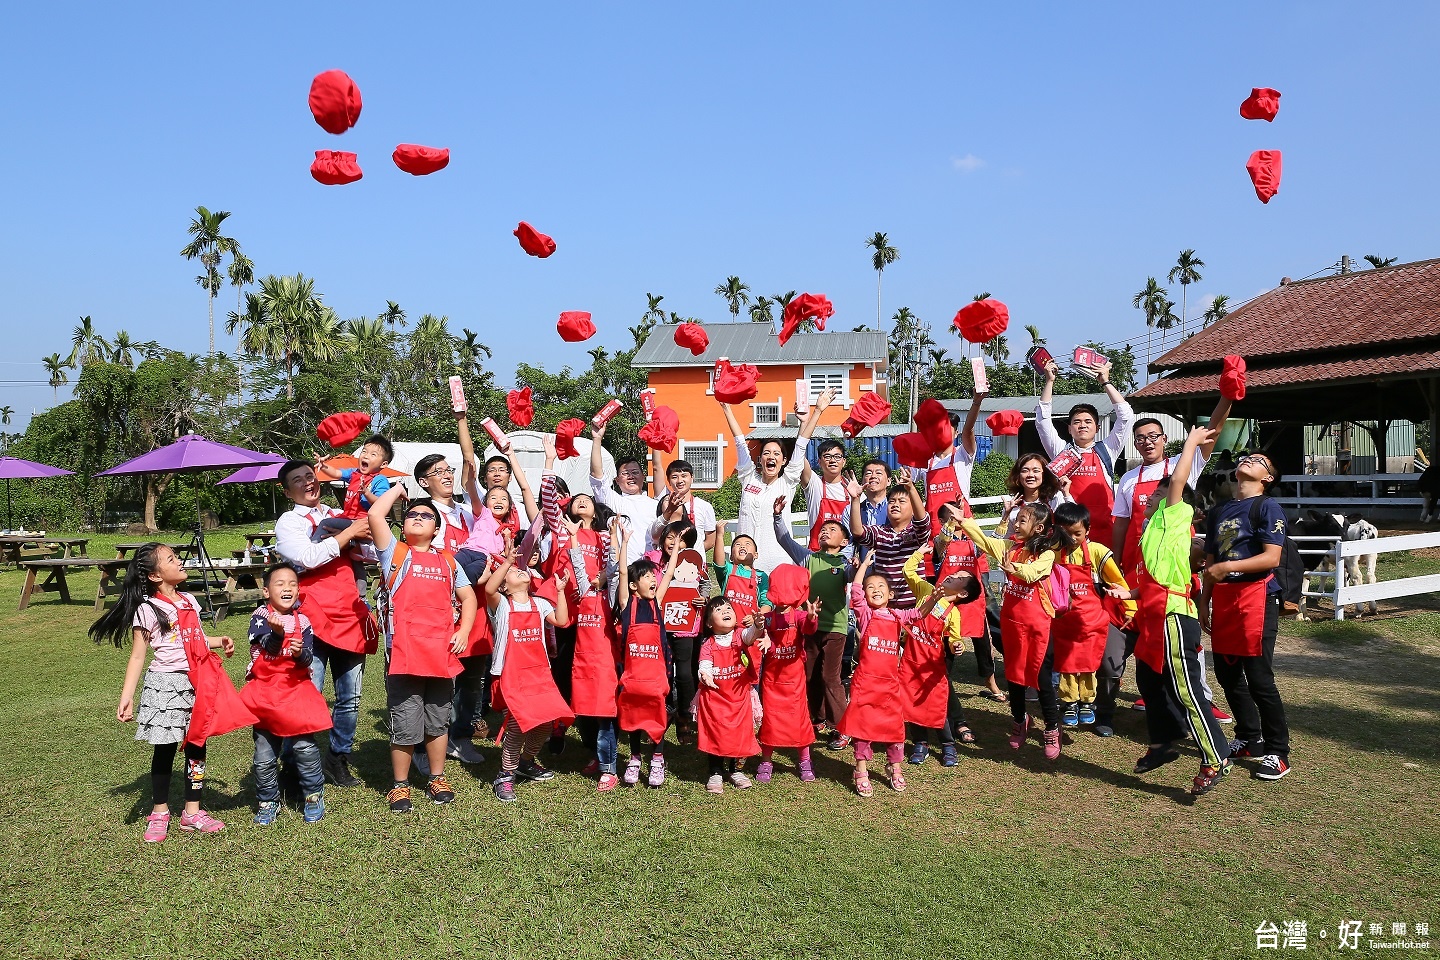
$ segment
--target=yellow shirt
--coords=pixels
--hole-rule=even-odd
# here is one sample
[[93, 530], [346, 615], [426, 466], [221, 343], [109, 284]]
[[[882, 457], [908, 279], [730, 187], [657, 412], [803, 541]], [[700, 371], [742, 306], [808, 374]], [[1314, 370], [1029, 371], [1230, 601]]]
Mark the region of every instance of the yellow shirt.
[[[973, 518], [963, 518], [960, 522], [961, 528], [969, 538], [977, 544], [985, 553], [998, 561], [1004, 561], [1015, 544], [1008, 540], [987, 536]], [[1035, 583], [1049, 576], [1055, 561], [1055, 553], [1048, 550], [1026, 562], [1013, 562], [1013, 573], [1009, 574], [1024, 583]]]
[[[1114, 558], [1113, 552], [1103, 544], [1087, 541], [1090, 552], [1090, 568], [1096, 571], [1107, 586], [1128, 592], [1130, 588], [1126, 582]], [[1065, 559], [1065, 563], [1076, 565], [1083, 563], [1084, 558], [1078, 545]], [[1136, 611], [1136, 603], [1128, 599], [1122, 602], [1126, 617], [1133, 617]]]
[[[964, 640], [961, 609], [950, 598], [941, 596], [937, 601], [932, 613], [943, 621], [946, 640], [952, 651], [957, 652], [963, 649]], [[919, 574], [919, 568], [925, 557], [930, 551], [930, 547], [926, 545], [917, 550], [904, 565], [903, 570], [906, 580], [917, 600], [917, 606], [925, 601], [936, 588]]]

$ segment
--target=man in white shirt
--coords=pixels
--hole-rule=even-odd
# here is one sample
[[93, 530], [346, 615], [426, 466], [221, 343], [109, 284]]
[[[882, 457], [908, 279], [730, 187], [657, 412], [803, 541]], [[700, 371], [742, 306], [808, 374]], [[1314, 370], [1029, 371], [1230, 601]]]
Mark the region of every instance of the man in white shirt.
[[1133, 410], [1110, 381], [1110, 364], [1108, 360], [1096, 367], [1080, 367], [1083, 371], [1095, 377], [1113, 405], [1115, 421], [1112, 430], [1103, 442], [1097, 442], [1100, 417], [1097, 409], [1091, 404], [1081, 403], [1072, 407], [1069, 416], [1070, 443], [1061, 440], [1052, 422], [1052, 397], [1058, 366], [1052, 359], [1045, 367], [1045, 383], [1036, 408], [1036, 427], [1044, 452], [1052, 460], [1068, 447], [1081, 457], [1081, 464], [1070, 476], [1070, 498], [1087, 507], [1091, 516], [1090, 540], [1113, 548], [1112, 516], [1115, 500], [1113, 475], [1115, 462], [1123, 449], [1125, 436], [1134, 418]]
[[845, 448], [841, 442], [831, 437], [819, 442], [817, 449], [817, 458], [820, 468], [818, 473], [806, 462], [802, 471], [801, 480], [805, 487], [807, 509], [810, 533], [808, 549], [812, 552], [820, 550], [819, 537], [820, 526], [827, 520], [835, 520], [848, 528], [849, 522], [850, 499], [844, 472], [846, 461]]
[[713, 506], [707, 501], [694, 495], [693, 488], [693, 466], [687, 461], [678, 458], [666, 466], [666, 483], [668, 490], [660, 499], [658, 507], [658, 516], [650, 531], [650, 542], [659, 543], [664, 527], [669, 523], [686, 517], [697, 529], [697, 547], [702, 547], [704, 556], [712, 556], [717, 534], [717, 521]]
[[[604, 480], [602, 443], [606, 430], [605, 424], [597, 428], [592, 426], [591, 433], [590, 482], [595, 498], [613, 511], [629, 528], [630, 538], [626, 556], [618, 556], [616, 561], [627, 566], [654, 546], [651, 529], [657, 515], [657, 499], [645, 493], [645, 467], [638, 459], [628, 458], [617, 463], [616, 490]], [[621, 549], [617, 542], [615, 550]]]

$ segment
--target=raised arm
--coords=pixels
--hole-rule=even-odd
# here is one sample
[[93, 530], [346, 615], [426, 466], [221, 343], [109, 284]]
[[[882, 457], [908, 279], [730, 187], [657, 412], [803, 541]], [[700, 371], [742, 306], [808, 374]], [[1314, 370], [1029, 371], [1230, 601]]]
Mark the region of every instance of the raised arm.
[[477, 460], [469, 427], [466, 411], [455, 411], [459, 444], [461, 451], [461, 478], [462, 488], [472, 504], [479, 505], [481, 501], [478, 479]]
[[903, 567], [903, 573], [907, 584], [918, 599], [923, 599], [931, 595], [935, 588], [919, 572], [920, 565], [930, 551], [930, 546], [926, 544], [915, 551], [906, 562]]
[[811, 554], [805, 546], [795, 541], [790, 530], [790, 526], [785, 517], [786, 498], [781, 497], [776, 499], [773, 523], [775, 536], [779, 544], [795, 564], [804, 565]]
[[1044, 375], [1045, 382], [1036, 406], [1035, 422], [1037, 433], [1046, 456], [1053, 459], [1067, 445], [1056, 430], [1051, 418], [1053, 389], [1058, 370], [1057, 364], [1053, 360], [1046, 364]]
[[673, 579], [674, 573], [678, 560], [681, 551], [677, 550], [671, 553], [663, 572], [656, 593], [656, 602], [663, 609], [664, 597]]
[[405, 495], [404, 486], [397, 484], [375, 502], [367, 511], [370, 533], [375, 549], [383, 552], [395, 540], [388, 521], [388, 515], [396, 500]]
[[1218, 432], [1208, 427], [1197, 426], [1190, 431], [1170, 479], [1167, 501], [1167, 506], [1173, 506], [1182, 501], [1194, 464], [1196, 450], [1206, 442], [1213, 444]]
[[961, 518], [960, 523], [962, 531], [979, 547], [988, 555], [997, 560], [1002, 560], [1006, 557], [1010, 545], [1008, 541], [986, 535], [973, 518]]
[[317, 478], [330, 481], [345, 479], [344, 471], [330, 466], [321, 459], [317, 457], [314, 463], [313, 468]]
[[[590, 454], [590, 475], [593, 480], [604, 482], [603, 455], [603, 448], [602, 444], [606, 431], [607, 424], [596, 427], [592, 423], [591, 434], [592, 442]], [[553, 449], [553, 440], [550, 440], [546, 450], [547, 458], [551, 458]], [[547, 469], [550, 469], [550, 464], [547, 459]]]
[[970, 459], [975, 457], [977, 449], [975, 430], [982, 404], [988, 393], [978, 392], [973, 395], [972, 402], [962, 428], [960, 440], [961, 445]]
[[[487, 609], [493, 610], [498, 607], [501, 595], [500, 591], [506, 576], [515, 562], [515, 547], [513, 541], [506, 533], [505, 537], [505, 546], [499, 562], [495, 563], [486, 580], [484, 588], [486, 599]], [[490, 562], [494, 563], [496, 559], [492, 557]]]
[[1222, 395], [1217, 402], [1207, 425], [1214, 430], [1214, 435], [1200, 445], [1198, 449], [1202, 458], [1207, 460], [1212, 454], [1220, 433], [1228, 419], [1232, 406], [1232, 400]]
[[522, 500], [528, 522], [532, 523], [540, 513], [526, 476], [525, 470], [517, 465], [511, 472], [522, 493]]
[[625, 524], [617, 517], [612, 522], [612, 538], [617, 538], [617, 556], [622, 559], [617, 565], [617, 586], [616, 609], [623, 610], [628, 607], [630, 592], [628, 567], [623, 558], [628, 557], [628, 546], [630, 534]]
[[742, 430], [734, 415], [732, 408], [729, 404], [721, 403], [721, 409], [735, 444], [736, 454], [736, 470], [743, 480], [746, 473], [754, 473], [754, 465]]

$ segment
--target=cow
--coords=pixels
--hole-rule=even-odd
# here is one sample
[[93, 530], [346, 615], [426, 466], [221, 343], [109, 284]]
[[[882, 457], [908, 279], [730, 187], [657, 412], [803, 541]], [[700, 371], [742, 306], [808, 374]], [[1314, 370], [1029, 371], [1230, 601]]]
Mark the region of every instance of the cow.
[[[1379, 538], [1379, 529], [1357, 514], [1348, 515], [1324, 513], [1310, 509], [1304, 517], [1292, 524], [1293, 535], [1331, 537], [1346, 543]], [[1376, 553], [1344, 558], [1344, 580], [1339, 585], [1375, 583]], [[1310, 572], [1334, 571], [1334, 561], [1330, 555], [1304, 554], [1303, 559], [1307, 574], [1302, 583], [1302, 593], [1296, 620], [1307, 620], [1305, 612]], [[1376, 601], [1368, 601], [1368, 610], [1371, 615], [1379, 614]], [[1362, 577], [1362, 559], [1365, 568]]]

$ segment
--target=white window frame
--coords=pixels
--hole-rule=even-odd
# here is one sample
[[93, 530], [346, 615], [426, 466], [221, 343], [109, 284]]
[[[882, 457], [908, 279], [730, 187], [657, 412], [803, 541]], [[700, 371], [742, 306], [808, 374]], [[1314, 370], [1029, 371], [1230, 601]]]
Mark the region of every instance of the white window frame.
[[838, 375], [840, 379], [840, 393], [837, 403], [845, 409], [849, 409], [853, 402], [851, 397], [850, 364], [834, 364], [832, 365], [808, 365], [804, 368], [806, 381], [810, 389], [809, 395], [810, 403], [814, 404], [821, 391], [816, 389], [815, 377], [823, 376], [829, 379]]
[[724, 451], [725, 443], [723, 437], [717, 437], [716, 441], [706, 441], [702, 442], [681, 440], [679, 444], [679, 458], [689, 461], [695, 467], [697, 462], [690, 456], [690, 450], [699, 450], [714, 451], [717, 471], [717, 480], [713, 483], [703, 482], [697, 470], [693, 482], [693, 486], [698, 489], [712, 490], [717, 489], [723, 484], [726, 474], [724, 463]]
[[[783, 426], [785, 421], [785, 413], [783, 400], [779, 398], [775, 401], [751, 401], [751, 428], [774, 426]], [[775, 416], [773, 420], [761, 420], [759, 414], [762, 407], [775, 409]]]

